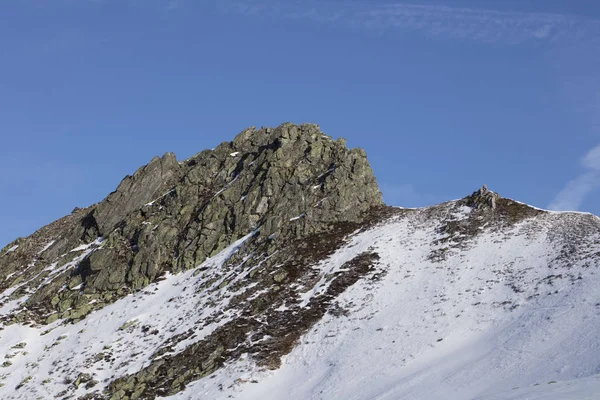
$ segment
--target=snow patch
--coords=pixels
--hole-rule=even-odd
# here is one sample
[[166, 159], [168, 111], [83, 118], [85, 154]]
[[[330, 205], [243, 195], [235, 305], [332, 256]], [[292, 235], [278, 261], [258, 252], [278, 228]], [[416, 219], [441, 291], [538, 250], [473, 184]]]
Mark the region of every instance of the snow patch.
[[174, 189], [172, 189], [160, 196], [153, 200], [148, 203], [145, 204], [145, 206], [153, 206], [155, 202], [165, 197], [170, 194], [175, 192], [176, 191], [175, 187]]
[[38, 253], [38, 255], [42, 254], [43, 253], [51, 247], [56, 241], [54, 240], [52, 240], [43, 247]]
[[306, 216], [304, 212], [303, 214], [300, 215], [292, 218], [289, 220], [290, 222], [298, 220], [305, 217]]

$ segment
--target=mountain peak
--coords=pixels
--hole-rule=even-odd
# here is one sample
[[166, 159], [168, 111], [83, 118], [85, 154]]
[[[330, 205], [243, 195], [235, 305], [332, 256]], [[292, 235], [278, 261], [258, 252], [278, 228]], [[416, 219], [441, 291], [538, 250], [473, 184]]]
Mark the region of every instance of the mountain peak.
[[[286, 122], [276, 127], [263, 127], [259, 129], [255, 127], [250, 127], [239, 133], [229, 145], [230, 148], [239, 151], [250, 151], [255, 148], [264, 146], [277, 148], [283, 146], [289, 146], [295, 143], [296, 147], [309, 145], [313, 143], [324, 143], [333, 142], [332, 138], [321, 131], [319, 125], [306, 123], [298, 125], [290, 122]], [[336, 142], [342, 147], [346, 148], [346, 143], [345, 139], [341, 138]]]
[[466, 197], [466, 204], [470, 207], [477, 209], [488, 209], [495, 210], [497, 206], [497, 202], [501, 197], [496, 193], [488, 189], [487, 185], [484, 184], [481, 188], [471, 194], [470, 196]]
[[[318, 125], [285, 123], [275, 128], [245, 129], [231, 142], [224, 142], [213, 150], [204, 151], [179, 164], [172, 152], [153, 159], [130, 176], [124, 178], [115, 191], [98, 204], [83, 210], [78, 210], [58, 224], [52, 224], [40, 230], [42, 239], [25, 241], [19, 250], [3, 258], [0, 273], [7, 276], [29, 264], [22, 274], [25, 284], [0, 283], [6, 289], [16, 286], [14, 298], [21, 293], [32, 293], [28, 301], [4, 319], [12, 320], [31, 319], [40, 324], [59, 319], [77, 321], [93, 310], [142, 288], [169, 272], [185, 270], [196, 266], [250, 232], [257, 231], [256, 241], [283, 244], [290, 241], [329, 230], [336, 223], [362, 223], [373, 208], [382, 207], [381, 193], [363, 150], [349, 150], [343, 139], [335, 141], [321, 132]], [[51, 279], [43, 272], [54, 264], [61, 266], [52, 272]], [[63, 286], [81, 289], [77, 291], [60, 291]]]
[[[484, 186], [464, 198], [421, 209], [386, 207], [363, 149], [348, 149], [344, 139], [333, 140], [316, 125], [286, 123], [274, 128], [247, 128], [233, 139], [178, 163], [172, 152], [155, 158], [126, 178], [102, 202], [74, 212], [0, 250], [0, 347], [6, 358], [0, 378], [0, 398], [76, 398], [80, 400], [179, 398], [267, 398], [307, 399], [314, 396], [369, 398], [431, 398], [474, 398], [489, 388], [525, 386], [541, 381], [586, 376], [597, 372], [596, 337], [590, 333], [600, 329], [596, 303], [600, 260], [599, 220], [586, 215], [545, 212], [498, 195]], [[565, 349], [574, 343], [580, 348], [575, 363]], [[269, 375], [280, 367], [282, 374]]]

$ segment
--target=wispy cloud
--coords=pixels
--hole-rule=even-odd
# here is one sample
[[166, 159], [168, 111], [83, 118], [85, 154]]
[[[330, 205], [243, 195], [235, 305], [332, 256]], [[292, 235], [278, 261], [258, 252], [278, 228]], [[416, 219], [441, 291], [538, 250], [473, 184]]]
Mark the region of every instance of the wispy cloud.
[[168, 5], [167, 3], [167, 8], [170, 9], [175, 9], [180, 8], [182, 4], [181, 5], [181, 0], [169, 0]]
[[506, 12], [491, 10], [405, 4], [401, 3], [395, 4], [375, 5], [370, 2], [315, 2], [249, 1], [225, 1], [219, 4], [226, 11], [255, 16], [311, 20], [315, 22], [345, 25], [383, 33], [392, 31], [421, 33], [427, 36], [469, 40], [488, 43], [519, 44], [530, 42], [574, 42], [592, 34], [600, 34], [600, 21], [588, 18], [555, 14]]
[[[570, 110], [578, 131], [586, 135], [600, 137], [600, 76], [598, 72], [600, 68], [600, 55], [597, 50], [600, 46], [600, 35], [596, 34], [587, 37], [572, 45], [559, 47], [548, 53], [550, 62], [557, 75], [565, 106]], [[550, 205], [551, 210], [579, 210], [586, 198], [600, 188], [600, 145], [591, 149], [580, 161], [582, 171], [578, 176], [567, 183]]]
[[161, 0], [160, 3], [160, 7], [161, 7], [165, 10], [169, 11], [173, 11], [178, 10], [184, 8], [185, 5], [184, 0]]
[[568, 182], [561, 192], [555, 198], [548, 208], [552, 210], [563, 211], [578, 211], [586, 197], [592, 192], [600, 187], [600, 144], [588, 152], [580, 161], [583, 171], [578, 177]]
[[[422, 5], [394, 2], [383, 4], [374, 4], [369, 0], [346, 2], [327, 0], [322, 1], [308, 0], [299, 1], [267, 0], [202, 0], [201, 4], [212, 4], [225, 12], [265, 18], [307, 20], [318, 23], [333, 24], [372, 31], [379, 33], [393, 32], [416, 33], [432, 37], [468, 40], [487, 43], [514, 44], [546, 42], [551, 43], [567, 42], [574, 43], [591, 35], [600, 35], [600, 20], [580, 16], [545, 13], [510, 12], [485, 9], [464, 8], [435, 5]], [[167, 9], [178, 9], [184, 6], [186, 0], [152, 0], [141, 2], [137, 0], [122, 0], [142, 4], [157, 4]], [[62, 0], [73, 3], [110, 3], [118, 0]]]

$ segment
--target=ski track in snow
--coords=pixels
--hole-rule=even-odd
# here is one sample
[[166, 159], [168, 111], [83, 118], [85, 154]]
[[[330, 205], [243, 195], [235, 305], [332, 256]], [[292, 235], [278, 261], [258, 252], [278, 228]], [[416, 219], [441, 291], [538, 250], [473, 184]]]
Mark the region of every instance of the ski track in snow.
[[[279, 399], [294, 400], [347, 399], [351, 400], [442, 399], [504, 400], [517, 399], [597, 399], [600, 388], [600, 275], [596, 265], [587, 265], [583, 256], [567, 267], [555, 260], [562, 252], [564, 219], [570, 218], [572, 226], [585, 215], [547, 213], [516, 225], [509, 231], [487, 231], [459, 248], [449, 248], [441, 261], [431, 260], [431, 252], [449, 245], [437, 244], [439, 221], [425, 219], [425, 211], [416, 211], [351, 237], [346, 245], [315, 266], [323, 276], [316, 286], [302, 295], [301, 304], [306, 305], [312, 297], [325, 291], [331, 280], [325, 279], [359, 254], [367, 251], [379, 253], [378, 275], [385, 271], [381, 280], [363, 278], [339, 296], [338, 303], [350, 313], [342, 316], [327, 315], [301, 338], [301, 343], [285, 357], [278, 371], [263, 371], [246, 355], [205, 378], [189, 384], [186, 390], [168, 399]], [[114, 379], [137, 371], [150, 364], [150, 357], [169, 339], [193, 329], [196, 334], [177, 344], [169, 354], [177, 353], [215, 330], [234, 316], [218, 314], [234, 293], [224, 295], [218, 288], [225, 279], [231, 279], [231, 272], [217, 272], [253, 232], [195, 269], [169, 277], [98, 311], [76, 324], [63, 326], [59, 322], [38, 329], [14, 324], [0, 331], [0, 363], [3, 356], [11, 364], [0, 368], [0, 399], [52, 398], [70, 387], [80, 373], [91, 373], [99, 383], [94, 389], [102, 389]], [[600, 234], [587, 236], [577, 248], [590, 255], [600, 251]], [[236, 281], [245, 278], [249, 272], [242, 261], [233, 271]], [[470, 210], [464, 207], [450, 216], [464, 219]], [[199, 296], [197, 289], [210, 280], [212, 285]], [[77, 396], [86, 393], [83, 386], [69, 393]], [[213, 315], [221, 315], [208, 325], [202, 322]]]

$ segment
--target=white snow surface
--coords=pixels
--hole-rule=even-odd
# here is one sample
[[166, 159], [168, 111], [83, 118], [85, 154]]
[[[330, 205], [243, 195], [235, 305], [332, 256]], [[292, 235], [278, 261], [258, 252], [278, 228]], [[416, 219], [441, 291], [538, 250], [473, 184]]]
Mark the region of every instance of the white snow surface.
[[[169, 338], [196, 328], [197, 322], [218, 311], [230, 297], [226, 297], [214, 307], [204, 307], [205, 303], [213, 299], [211, 295], [199, 300], [195, 287], [204, 282], [213, 267], [222, 265], [255, 231], [236, 242], [213, 258], [205, 261], [199, 268], [210, 270], [207, 274], [198, 274], [198, 270], [191, 270], [149, 286], [137, 294], [128, 296], [94, 313], [78, 323], [70, 325], [61, 325], [61, 320], [39, 329], [15, 324], [0, 330], [0, 360], [5, 359], [9, 361], [0, 368], [0, 399], [52, 399], [62, 391], [73, 387], [72, 383], [80, 373], [91, 373], [99, 383], [94, 389], [101, 389], [117, 377], [138, 371], [149, 363], [150, 356]], [[198, 328], [197, 334], [201, 337], [211, 333], [214, 329], [229, 320], [230, 316], [224, 315], [217, 322]], [[82, 384], [79, 389], [70, 393], [81, 396], [86, 393]], [[182, 350], [181, 346], [194, 343], [188, 340], [179, 343], [174, 352]], [[110, 363], [99, 354], [115, 358]], [[213, 285], [216, 289], [223, 280], [219, 280]], [[27, 382], [20, 389], [14, 390], [23, 382]], [[2, 314], [9, 312], [3, 308]]]
[[300, 219], [305, 217], [307, 215], [304, 213], [302, 214], [297, 216], [290, 219], [289, 221], [291, 222], [296, 221]]
[[174, 189], [169, 190], [169, 191], [154, 199], [148, 203], [145, 204], [145, 206], [152, 206], [156, 203], [155, 202], [167, 196], [175, 191], [175, 189]]
[[13, 246], [6, 251], [5, 254], [6, 254], [16, 251], [19, 246], [20, 245], [15, 245]]
[[[515, 226], [510, 232], [490, 232], [480, 236], [464, 250], [452, 250], [445, 261], [436, 263], [428, 259], [433, 240], [440, 237], [433, 224], [422, 226], [418, 211], [413, 218], [399, 219], [353, 237], [350, 243], [320, 266], [325, 274], [334, 272], [346, 261], [370, 248], [378, 253], [388, 273], [378, 283], [360, 281], [340, 296], [340, 303], [353, 311], [347, 316], [337, 317], [329, 314], [304, 336], [300, 345], [284, 358], [282, 367], [275, 371], [262, 371], [244, 360], [219, 371], [213, 378], [197, 381], [172, 399], [226, 398], [303, 400], [308, 399], [371, 399], [386, 400], [409, 399], [467, 399], [490, 400], [537, 399], [600, 399], [600, 276], [595, 265], [589, 265], [583, 260], [562, 269], [547, 267], [561, 251], [561, 231], [577, 224], [582, 215], [547, 213]], [[587, 237], [584, 252], [593, 253], [600, 251], [599, 237], [597, 233]], [[514, 280], [519, 287], [519, 293], [506, 284]], [[553, 274], [564, 278], [548, 279]], [[541, 288], [535, 297], [535, 285]]]
[[[426, 210], [418, 210], [348, 238], [347, 244], [316, 266], [323, 277], [316, 286], [301, 296], [305, 306], [310, 298], [325, 291], [331, 280], [326, 277], [340, 271], [344, 263], [369, 250], [380, 255], [378, 275], [361, 279], [338, 297], [339, 305], [349, 311], [346, 315], [326, 315], [301, 340], [276, 371], [262, 370], [246, 355], [205, 378], [189, 384], [186, 390], [169, 399], [284, 399], [288, 400], [347, 399], [353, 400], [442, 399], [502, 400], [523, 399], [599, 399], [600, 395], [600, 275], [591, 255], [600, 253], [600, 224], [595, 221], [596, 231], [579, 237], [576, 252], [568, 265], [561, 262], [561, 255], [571, 244], [570, 233], [590, 217], [578, 214], [544, 213], [504, 231], [487, 230], [459, 248], [446, 248], [435, 220], [426, 218]], [[149, 364], [151, 355], [170, 338], [194, 328], [196, 335], [176, 345], [174, 353], [200, 340], [233, 317], [226, 314], [206, 326], [198, 323], [221, 309], [231, 296], [223, 296], [219, 286], [230, 274], [215, 281], [202, 297], [195, 289], [213, 278], [211, 271], [217, 270], [252, 234], [248, 235], [196, 269], [165, 279], [96, 312], [75, 325], [52, 324], [50, 333], [42, 334], [48, 327], [39, 328], [11, 325], [0, 331], [0, 358], [9, 354], [11, 365], [0, 369], [0, 399], [48, 399], [73, 386], [65, 378], [75, 379], [78, 373], [91, 373], [100, 383], [93, 389], [101, 389], [117, 377], [138, 371]], [[244, 279], [249, 272], [242, 262], [234, 272], [236, 280]], [[106, 360], [91, 362], [101, 352], [115, 359], [111, 367]], [[471, 209], [463, 208], [451, 215], [458, 220], [466, 217]], [[441, 251], [446, 255], [441, 261], [431, 258], [432, 251]], [[85, 393], [83, 386], [70, 392], [77, 396]]]
[[57, 241], [53, 240], [49, 242], [38, 252], [38, 256], [39, 255], [43, 253], [51, 247], [51, 246]]

